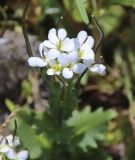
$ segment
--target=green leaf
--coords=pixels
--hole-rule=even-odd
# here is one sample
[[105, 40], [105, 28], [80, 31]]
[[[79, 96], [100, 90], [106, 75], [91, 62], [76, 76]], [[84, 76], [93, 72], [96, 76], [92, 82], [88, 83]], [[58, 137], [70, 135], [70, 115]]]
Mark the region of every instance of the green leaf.
[[97, 110], [93, 112], [90, 109], [90, 107], [86, 107], [83, 111], [80, 112], [76, 110], [77, 111], [73, 111], [72, 116], [72, 117], [67, 120], [67, 124], [70, 128], [71, 126], [76, 137], [80, 135], [83, 135], [83, 137], [81, 141], [80, 140], [79, 145], [85, 152], [87, 146], [94, 147], [94, 148], [97, 147], [96, 140], [102, 140], [103, 138], [103, 129], [106, 123], [117, 115], [115, 111], [111, 110], [103, 111], [102, 108], [100, 108]]
[[16, 107], [15, 106], [15, 105], [11, 100], [7, 98], [5, 101], [5, 103], [10, 112], [14, 111]]
[[103, 30], [105, 35], [107, 35], [114, 31], [120, 24], [123, 16], [124, 15], [124, 11], [122, 7], [120, 6], [111, 6], [107, 8], [106, 7], [105, 13], [99, 20], [99, 24], [100, 24]]
[[99, 140], [103, 140], [104, 138], [104, 136], [102, 132], [101, 133], [101, 129], [97, 128], [99, 129], [95, 129], [95, 132], [94, 130], [86, 132], [84, 135], [84, 136], [80, 142], [79, 145], [86, 153], [87, 149], [88, 146], [93, 148], [97, 148], [97, 142], [95, 141]]
[[42, 150], [41, 151], [41, 146], [39, 145], [39, 141], [37, 136], [34, 132], [34, 131], [24, 120], [24, 119], [22, 120], [21, 118], [17, 118], [18, 126], [17, 132], [19, 137], [20, 137], [21, 141], [22, 141], [22, 145], [27, 149], [28, 149], [30, 158], [33, 159], [34, 159], [38, 158], [41, 154]]
[[45, 149], [50, 149], [51, 147], [51, 143], [46, 135], [42, 133], [42, 134], [39, 135], [38, 138], [40, 142]]
[[82, 18], [85, 23], [88, 24], [89, 23], [89, 19], [87, 14], [82, 0], [75, 0], [77, 5], [77, 7]]
[[80, 14], [77, 7], [76, 6], [76, 2], [72, 0], [68, 0], [67, 2], [67, 0], [63, 0], [64, 5], [65, 7], [71, 15], [74, 20], [78, 22], [82, 22], [83, 21], [81, 16], [80, 15]]
[[105, 5], [110, 5], [115, 4], [129, 6], [133, 6], [131, 7], [135, 6], [135, 0], [105, 0], [103, 1]]
[[32, 90], [32, 87], [29, 81], [25, 80], [23, 80], [21, 85], [22, 95], [22, 96], [26, 97], [30, 95]]
[[102, 108], [100, 108], [94, 112], [92, 112], [90, 111], [90, 107], [86, 107], [82, 112], [77, 111], [73, 111], [72, 117], [67, 121], [67, 125], [71, 127], [74, 127], [75, 134], [78, 135], [83, 133], [90, 129], [96, 128], [97, 127], [111, 119], [115, 117], [116, 116], [116, 112], [112, 110], [103, 111]]

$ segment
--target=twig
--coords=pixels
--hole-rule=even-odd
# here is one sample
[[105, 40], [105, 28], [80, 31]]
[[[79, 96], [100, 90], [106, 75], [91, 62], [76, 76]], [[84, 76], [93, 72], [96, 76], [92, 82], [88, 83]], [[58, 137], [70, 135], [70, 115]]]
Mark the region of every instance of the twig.
[[95, 19], [94, 15], [90, 16], [92, 17], [93, 21], [99, 32], [100, 36], [99, 35], [99, 40], [96, 47], [94, 53], [95, 51], [95, 55], [96, 54], [104, 39], [104, 33], [96, 18]]
[[8, 17], [5, 11], [0, 4], [0, 12], [2, 15], [4, 19], [4, 24], [2, 28], [1, 29], [0, 37], [3, 37], [3, 35], [5, 31], [6, 25], [5, 25], [6, 23], [7, 25]]
[[0, 4], [0, 11], [5, 21], [6, 19], [7, 21], [7, 17], [8, 18], [6, 13]]
[[18, 108], [14, 110], [7, 118], [1, 126], [0, 128], [0, 132], [4, 130], [7, 126], [11, 120], [13, 118], [14, 118], [17, 113], [21, 110], [24, 110], [22, 108]]
[[26, 17], [30, 2], [30, 0], [25, 0], [25, 7], [23, 11], [22, 24], [22, 29], [25, 41], [28, 55], [29, 57], [33, 55], [32, 52], [32, 51], [29, 39], [26, 27]]
[[[100, 36], [99, 35], [99, 40], [94, 50], [95, 55], [96, 54], [98, 50], [101, 45], [104, 38], [104, 33], [98, 22], [94, 16], [95, 15], [91, 15], [93, 21], [99, 32]], [[80, 83], [81, 80], [85, 74], [88, 70], [88, 69], [87, 67], [84, 71], [79, 77], [76, 83], [77, 88], [78, 87]]]

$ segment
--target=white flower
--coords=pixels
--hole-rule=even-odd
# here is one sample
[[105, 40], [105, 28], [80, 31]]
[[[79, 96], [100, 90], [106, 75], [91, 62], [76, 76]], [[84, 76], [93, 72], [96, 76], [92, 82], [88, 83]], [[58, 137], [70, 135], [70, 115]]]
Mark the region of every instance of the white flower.
[[102, 75], [104, 75], [106, 73], [105, 69], [106, 71], [106, 67], [102, 64], [97, 64], [93, 65], [93, 66], [89, 68], [92, 72], [98, 73]]
[[39, 50], [41, 58], [39, 57], [30, 57], [28, 60], [28, 64], [32, 67], [43, 67], [47, 66], [49, 62], [57, 57], [57, 54], [59, 54], [59, 52], [53, 49], [49, 50], [43, 45], [43, 44], [42, 42], [39, 46]]
[[13, 135], [8, 135], [6, 138], [7, 142], [10, 147], [15, 147], [19, 145], [20, 145], [19, 137], [17, 137], [15, 136], [13, 140]]
[[51, 68], [48, 69], [47, 72], [48, 75], [60, 75], [61, 71], [62, 71], [62, 67], [58, 62], [54, 60], [55, 61], [51, 61], [49, 64]]
[[0, 153], [3, 153], [0, 155], [0, 159], [2, 158], [2, 154], [8, 158], [8, 159], [13, 160], [26, 160], [28, 157], [28, 151], [24, 150], [20, 151], [21, 152], [16, 153], [15, 148], [16, 147], [19, 145], [20, 145], [20, 143], [19, 138], [15, 136], [13, 140], [13, 135], [9, 135], [7, 136], [5, 137], [7, 138], [0, 136]]
[[93, 65], [95, 62], [95, 56], [93, 51], [94, 41], [93, 37], [89, 36], [88, 35], [86, 31], [80, 31], [77, 36], [77, 38], [73, 38], [71, 39], [67, 37], [67, 33], [65, 29], [61, 28], [57, 30], [53, 28], [49, 30], [48, 36], [48, 40], [46, 40], [42, 43], [40, 44], [39, 48], [40, 56], [42, 57], [30, 57], [28, 60], [29, 65], [32, 67], [47, 67], [47, 74], [50, 75], [58, 75], [62, 74], [62, 76], [66, 79], [71, 79], [74, 75], [75, 74], [81, 74], [86, 70], [84, 69], [88, 68], [93, 72], [97, 72], [101, 74], [105, 74], [105, 66], [100, 64]]
[[5, 154], [7, 158], [12, 159], [10, 160], [15, 160], [16, 156], [16, 154], [14, 150], [10, 148]]
[[28, 151], [24, 150], [22, 152], [21, 150], [18, 154], [17, 152], [16, 159], [19, 160], [26, 160], [28, 157]]
[[[82, 73], [84, 68], [86, 68], [84, 64], [78, 63], [77, 64], [78, 58], [78, 54], [75, 52], [70, 52], [69, 54], [63, 53], [58, 57], [58, 60], [59, 62], [62, 66], [63, 67], [62, 74], [64, 78], [69, 79], [73, 77], [73, 72], [76, 73], [80, 74], [81, 73]], [[79, 68], [77, 67], [80, 66]]]
[[11, 160], [26, 160], [28, 157], [28, 151], [24, 150], [21, 151], [17, 153], [12, 149], [10, 148], [5, 154], [6, 157]]
[[93, 37], [89, 36], [88, 36], [86, 31], [80, 31], [77, 36], [78, 37], [74, 40], [75, 46], [75, 50], [77, 51], [79, 58], [85, 60], [89, 60], [91, 64], [92, 62], [93, 64], [95, 57], [94, 53], [92, 49], [92, 48], [94, 44], [94, 40]]
[[4, 137], [0, 136], [0, 153], [5, 153], [10, 149], [8, 145], [6, 143], [6, 139]]
[[43, 43], [47, 48], [52, 49], [53, 49], [54, 52], [57, 52], [55, 51], [59, 52], [59, 54], [64, 51], [65, 52], [69, 52], [73, 51], [74, 47], [74, 43], [73, 39], [69, 39], [67, 36], [66, 38], [67, 34], [66, 30], [62, 28], [57, 31], [55, 31], [57, 30], [53, 28], [49, 30], [48, 39], [49, 40], [45, 40]]

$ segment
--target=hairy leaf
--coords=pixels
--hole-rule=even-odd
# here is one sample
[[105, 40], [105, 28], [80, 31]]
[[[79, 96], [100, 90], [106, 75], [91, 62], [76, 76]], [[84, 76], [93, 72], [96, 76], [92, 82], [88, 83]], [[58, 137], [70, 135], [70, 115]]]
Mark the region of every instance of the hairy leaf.
[[103, 111], [102, 108], [100, 108], [97, 110], [93, 112], [90, 109], [90, 107], [86, 107], [83, 111], [80, 112], [76, 110], [77, 111], [73, 111], [72, 116], [67, 120], [67, 124], [68, 126], [73, 128], [73, 131], [76, 136], [83, 135], [84, 135], [82, 139], [79, 143], [79, 146], [85, 150], [87, 146], [96, 147], [97, 147], [96, 140], [100, 140], [103, 139], [103, 128], [106, 123], [110, 120], [116, 116], [116, 112], [112, 110]]
[[17, 131], [20, 138], [24, 147], [27, 149], [28, 149], [30, 158], [33, 159], [34, 159], [38, 158], [41, 154], [42, 150], [41, 151], [41, 146], [39, 145], [39, 141], [36, 134], [35, 134], [33, 130], [25, 121], [20, 118], [17, 118], [18, 126], [18, 127]]
[[77, 7], [82, 18], [85, 23], [88, 24], [89, 22], [88, 15], [87, 14], [82, 0], [75, 0], [77, 5]]

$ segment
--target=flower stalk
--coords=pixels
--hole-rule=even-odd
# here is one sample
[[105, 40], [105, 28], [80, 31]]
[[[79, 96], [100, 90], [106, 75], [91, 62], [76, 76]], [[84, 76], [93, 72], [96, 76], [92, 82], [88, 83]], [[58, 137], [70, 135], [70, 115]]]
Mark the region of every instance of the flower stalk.
[[25, 7], [23, 11], [22, 24], [22, 29], [25, 41], [28, 55], [29, 57], [33, 55], [30, 43], [27, 31], [26, 26], [26, 22], [27, 22], [26, 18], [29, 6], [30, 2], [30, 0], [25, 0]]

